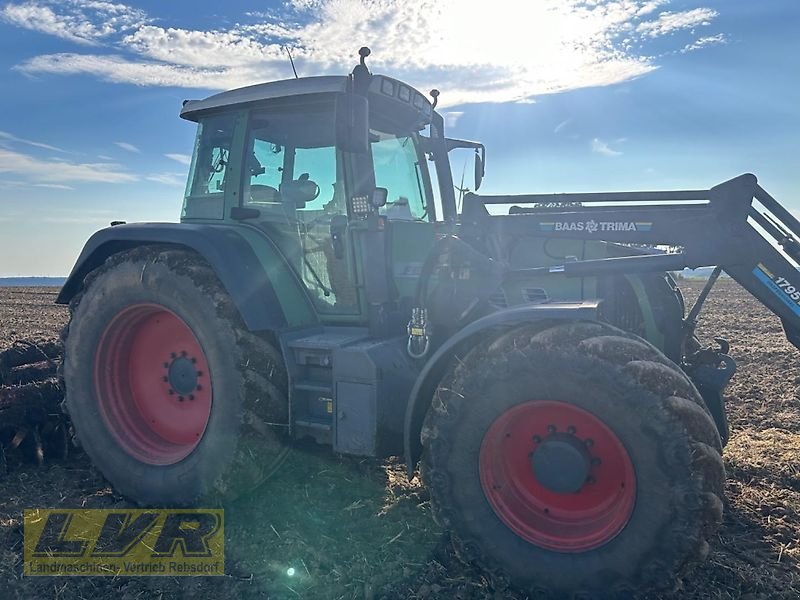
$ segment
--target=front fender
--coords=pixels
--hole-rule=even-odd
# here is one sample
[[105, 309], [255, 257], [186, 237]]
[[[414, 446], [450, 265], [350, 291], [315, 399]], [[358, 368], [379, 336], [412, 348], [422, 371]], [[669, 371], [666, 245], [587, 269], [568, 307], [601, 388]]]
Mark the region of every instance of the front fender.
[[250, 331], [275, 331], [290, 326], [316, 322], [316, 317], [313, 308], [283, 256], [264, 235], [253, 236], [253, 232], [234, 226], [179, 223], [143, 223], [109, 227], [96, 232], [87, 242], [56, 301], [60, 304], [68, 304], [81, 289], [85, 277], [113, 254], [140, 246], [162, 244], [190, 249], [202, 256], [210, 265], [235, 304]]
[[518, 306], [493, 313], [473, 322], [446, 341], [431, 357], [420, 372], [412, 389], [406, 409], [404, 425], [404, 451], [409, 477], [413, 473], [422, 451], [420, 436], [422, 425], [438, 382], [449, 366], [453, 356], [467, 351], [490, 333], [509, 329], [519, 325], [539, 321], [562, 321], [575, 320], [588, 321], [597, 319], [599, 299], [574, 303], [548, 303]]

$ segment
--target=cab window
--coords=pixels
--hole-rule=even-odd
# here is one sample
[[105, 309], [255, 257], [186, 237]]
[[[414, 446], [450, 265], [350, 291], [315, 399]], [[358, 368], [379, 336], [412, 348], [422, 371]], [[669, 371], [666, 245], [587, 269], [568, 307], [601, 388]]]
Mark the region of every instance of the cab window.
[[308, 148], [297, 148], [272, 142], [267, 139], [269, 132], [255, 132], [251, 134], [251, 143], [248, 147], [248, 163], [245, 178], [245, 202], [254, 207], [267, 209], [265, 216], [269, 216], [269, 209], [282, 209], [281, 185], [294, 180], [315, 182], [319, 188], [317, 197], [296, 205], [285, 207], [298, 212], [297, 217], [303, 219], [303, 214], [318, 211], [336, 212], [343, 215], [345, 211], [345, 200], [340, 177], [337, 180], [337, 165], [336, 150], [334, 146], [327, 146]]
[[425, 199], [420, 161], [420, 154], [417, 149], [415, 138], [409, 135], [398, 135], [372, 131], [374, 141], [371, 145], [375, 174], [376, 186], [388, 189], [388, 204], [380, 210], [391, 220], [427, 220], [431, 217]]
[[235, 114], [226, 116], [204, 119], [199, 123], [185, 196], [182, 216], [186, 218], [199, 218], [222, 219], [224, 215], [224, 196], [230, 172], [228, 167], [234, 128], [237, 120]]

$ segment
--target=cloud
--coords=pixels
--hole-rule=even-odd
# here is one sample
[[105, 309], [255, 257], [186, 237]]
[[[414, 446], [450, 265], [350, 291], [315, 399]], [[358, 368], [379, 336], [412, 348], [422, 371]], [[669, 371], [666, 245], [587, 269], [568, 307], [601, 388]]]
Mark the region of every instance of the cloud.
[[37, 56], [19, 65], [17, 69], [29, 74], [79, 75], [93, 75], [101, 79], [115, 83], [125, 83], [143, 86], [154, 86], [211, 89], [227, 89], [240, 86], [249, 76], [235, 70], [225, 70], [213, 71], [205, 69], [197, 69], [159, 63], [130, 61], [121, 56], [65, 53]]
[[615, 150], [610, 147], [607, 143], [597, 138], [594, 138], [591, 143], [591, 148], [592, 152], [606, 156], [611, 157], [619, 156], [623, 154], [621, 151]]
[[571, 124], [572, 120], [572, 118], [567, 118], [558, 124], [554, 129], [554, 134], [558, 134], [560, 133]]
[[680, 12], [662, 12], [656, 21], [648, 21], [641, 23], [637, 26], [636, 31], [652, 38], [663, 36], [678, 30], [687, 29], [691, 29], [700, 26], [707, 26], [719, 14], [715, 11], [707, 8], [699, 8]]
[[447, 128], [455, 128], [460, 118], [464, 115], [464, 111], [446, 111], [442, 113], [445, 120], [445, 124]]
[[76, 188], [66, 185], [62, 184], [48, 183], [37, 183], [32, 185], [35, 187], [46, 188], [50, 189], [69, 190], [73, 190]]
[[182, 164], [187, 166], [191, 164], [191, 156], [189, 155], [174, 153], [168, 153], [164, 155], [170, 159], [178, 162]]
[[134, 145], [127, 142], [120, 142], [114, 142], [114, 144], [120, 148], [129, 152], [136, 153], [140, 153], [139, 148]]
[[4, 131], [0, 131], [0, 145], [4, 142], [23, 144], [56, 152], [67, 153], [66, 151], [57, 147], [47, 144], [22, 138], [16, 136], [10, 133]]
[[637, 12], [637, 16], [643, 16], [649, 14], [653, 12], [663, 5], [668, 4], [670, 0], [652, 0], [643, 3]]
[[113, 163], [78, 163], [60, 160], [53, 160], [41, 159], [25, 154], [6, 149], [0, 148], [0, 173], [8, 173], [18, 177], [22, 177], [30, 183], [51, 184], [65, 185], [72, 182], [107, 183], [121, 183], [132, 182], [138, 180], [133, 175], [124, 171], [121, 166]]
[[723, 45], [727, 43], [727, 37], [723, 34], [716, 34], [718, 35], [702, 37], [684, 47], [680, 52], [682, 53], [686, 53], [716, 45]]
[[[654, 57], [641, 48], [650, 40], [711, 22], [718, 13], [707, 8], [658, 13], [671, 0], [539, 0], [526, 5], [523, 19], [518, 0], [494, 0], [491, 10], [476, 10], [461, 0], [422, 0], [416, 4], [398, 0], [290, 0], [267, 12], [246, 12], [243, 22], [224, 29], [204, 31], [158, 25], [142, 12], [124, 5], [80, 0], [59, 3], [34, 0], [4, 8], [5, 19], [19, 26], [46, 31], [38, 19], [10, 17], [23, 9], [47, 9], [50, 34], [63, 37], [70, 31], [78, 43], [94, 43], [100, 40], [112, 46], [111, 51], [86, 53], [64, 52], [31, 57], [15, 68], [27, 74], [90, 75], [116, 83], [220, 90], [292, 76], [284, 48], [291, 48], [300, 75], [341, 73], [356, 61], [355, 51], [361, 44], [372, 47], [371, 67], [406, 80], [422, 90], [442, 89], [442, 106], [474, 102], [527, 102], [534, 96], [628, 81], [659, 68]], [[112, 6], [118, 21], [109, 24], [98, 17], [111, 15]]]
[[143, 11], [120, 4], [97, 0], [68, 0], [64, 2], [55, 2], [51, 0], [33, 0], [19, 4], [8, 4], [0, 10], [0, 19], [16, 26], [61, 38], [82, 45], [95, 45], [101, 40], [121, 31], [137, 27], [146, 21], [146, 15]]
[[172, 187], [179, 187], [183, 188], [186, 184], [186, 177], [184, 174], [176, 173], [157, 173], [144, 177], [148, 181]]
[[144, 57], [179, 65], [212, 68], [226, 68], [252, 65], [272, 60], [286, 63], [285, 51], [278, 44], [264, 44], [246, 35], [231, 31], [194, 31], [182, 29], [146, 26], [127, 36], [122, 41], [123, 45]]

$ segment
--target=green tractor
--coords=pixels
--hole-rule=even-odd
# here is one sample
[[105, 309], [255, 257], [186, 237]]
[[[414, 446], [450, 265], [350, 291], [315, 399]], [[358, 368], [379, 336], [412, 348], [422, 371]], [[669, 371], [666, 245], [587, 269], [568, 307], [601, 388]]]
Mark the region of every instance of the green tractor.
[[[689, 313], [669, 270], [718, 264], [783, 319], [790, 341], [798, 341], [800, 274], [796, 269], [798, 223], [747, 174], [708, 190], [544, 196], [456, 196], [447, 153], [459, 148], [475, 152], [475, 188], [484, 176], [485, 148], [479, 143], [448, 138], [435, 102], [403, 82], [368, 71], [363, 48], [360, 62], [349, 76], [308, 77], [247, 87], [184, 103], [181, 117], [199, 124], [180, 223], [113, 224], [90, 238], [57, 300], [70, 306], [71, 320], [64, 333], [66, 404], [79, 443], [118, 492], [143, 505], [172, 506], [231, 499], [264, 482], [293, 439], [310, 438], [338, 453], [373, 457], [405, 455], [411, 477], [419, 469], [437, 515], [462, 559], [520, 585], [576, 594], [669, 586], [687, 566], [704, 557], [722, 516], [724, 471], [720, 452], [728, 434], [722, 392], [735, 367], [726, 346], [703, 348], [693, 333], [700, 307], [720, 268]], [[681, 252], [662, 253], [658, 244], [679, 247]], [[773, 215], [754, 211], [754, 197]]]

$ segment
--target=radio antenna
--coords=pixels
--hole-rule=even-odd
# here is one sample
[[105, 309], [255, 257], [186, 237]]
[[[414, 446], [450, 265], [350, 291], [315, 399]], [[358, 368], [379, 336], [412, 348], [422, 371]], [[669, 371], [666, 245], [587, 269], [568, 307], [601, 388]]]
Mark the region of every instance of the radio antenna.
[[289, 58], [290, 62], [294, 75], [296, 79], [299, 78], [295, 66], [291, 53], [288, 47], [289, 46], [283, 46], [286, 51]]

